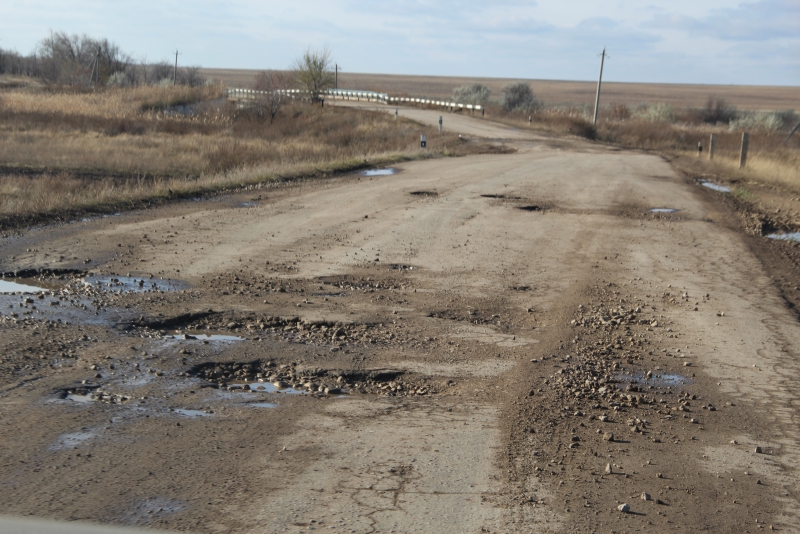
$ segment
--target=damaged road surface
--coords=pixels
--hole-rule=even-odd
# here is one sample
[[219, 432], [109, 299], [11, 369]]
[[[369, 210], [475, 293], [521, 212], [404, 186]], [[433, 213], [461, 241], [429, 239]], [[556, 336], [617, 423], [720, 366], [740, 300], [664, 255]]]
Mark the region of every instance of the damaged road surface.
[[800, 329], [748, 240], [713, 199], [718, 193], [682, 179], [660, 158], [572, 141], [547, 140], [480, 122], [480, 134], [508, 141], [518, 152], [402, 163], [394, 174], [360, 175], [249, 190], [231, 196], [28, 231], [0, 242], [0, 380], [0, 497], [3, 514], [212, 533], [283, 532], [467, 532], [798, 531], [797, 351]]

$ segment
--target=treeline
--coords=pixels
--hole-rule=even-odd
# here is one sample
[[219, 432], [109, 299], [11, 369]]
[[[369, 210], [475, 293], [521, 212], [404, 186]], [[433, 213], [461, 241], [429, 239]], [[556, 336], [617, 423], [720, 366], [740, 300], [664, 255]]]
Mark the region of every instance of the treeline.
[[172, 85], [173, 83], [195, 87], [206, 83], [206, 79], [200, 76], [198, 66], [179, 67], [176, 74], [174, 65], [165, 60], [154, 63], [136, 62], [131, 55], [121, 50], [118, 45], [106, 39], [96, 39], [86, 35], [68, 34], [64, 32], [52, 32], [49, 37], [42, 40], [31, 55], [23, 55], [16, 51], [0, 49], [0, 74], [24, 76], [40, 79], [49, 84], [81, 87], [104, 86]]

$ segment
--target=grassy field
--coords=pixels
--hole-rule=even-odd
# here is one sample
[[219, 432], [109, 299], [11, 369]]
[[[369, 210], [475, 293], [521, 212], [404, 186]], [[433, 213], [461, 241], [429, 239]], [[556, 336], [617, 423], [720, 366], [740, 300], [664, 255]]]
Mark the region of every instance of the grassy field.
[[[711, 95], [724, 99], [731, 105], [744, 110], [778, 110], [791, 109], [800, 110], [800, 87], [712, 85], [654, 84], [603, 82], [602, 102], [610, 107], [616, 104], [623, 104], [632, 107], [645, 103], [664, 103], [677, 107], [702, 107]], [[539, 99], [549, 106], [578, 106], [594, 104], [596, 81], [558, 81], [550, 80], [450, 77], [351, 73], [339, 72], [340, 88], [381, 91], [400, 96], [423, 96], [433, 98], [449, 98], [454, 88], [471, 83], [480, 83], [489, 87], [494, 95], [499, 95], [503, 87], [509, 83], [519, 81], [528, 81]], [[228, 86], [241, 87], [251, 87], [256, 71], [229, 69], [202, 69], [203, 76], [218, 80]]]
[[[346, 172], [392, 161], [481, 151], [490, 147], [464, 143], [456, 134], [432, 135], [434, 130], [406, 120], [394, 121], [388, 114], [337, 107], [320, 107], [290, 100], [273, 123], [247, 110], [237, 108], [222, 97], [221, 86], [194, 89], [147, 87], [96, 92], [19, 88], [0, 90], [0, 227], [18, 225], [19, 221], [65, 212], [88, 210], [107, 211], [138, 202], [184, 196], [276, 180]], [[419, 133], [429, 134], [430, 142], [426, 152], [419, 149]]]

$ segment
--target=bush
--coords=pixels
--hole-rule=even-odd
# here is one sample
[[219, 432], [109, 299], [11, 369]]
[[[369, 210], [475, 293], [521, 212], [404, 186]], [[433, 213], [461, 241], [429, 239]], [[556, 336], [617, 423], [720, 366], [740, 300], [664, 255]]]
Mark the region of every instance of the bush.
[[737, 112], [736, 108], [728, 105], [724, 99], [710, 96], [705, 107], [698, 111], [699, 119], [703, 122], [712, 124], [723, 123], [729, 123], [737, 117]]
[[491, 90], [487, 87], [481, 84], [477, 84], [465, 85], [454, 89], [452, 97], [455, 102], [458, 103], [477, 105], [485, 103], [491, 97]]
[[797, 114], [792, 110], [784, 111], [772, 111], [768, 112], [764, 111], [742, 112], [738, 118], [730, 121], [729, 128], [730, 131], [739, 130], [773, 132], [792, 127], [797, 124], [798, 118]]
[[653, 105], [647, 104], [638, 107], [635, 113], [635, 116], [640, 119], [651, 122], [675, 122], [676, 117], [672, 107], [667, 104], [661, 103]]
[[509, 112], [517, 111], [526, 112], [530, 112], [535, 111], [541, 107], [541, 103], [536, 98], [529, 85], [523, 82], [507, 85], [503, 90], [502, 104], [503, 109]]

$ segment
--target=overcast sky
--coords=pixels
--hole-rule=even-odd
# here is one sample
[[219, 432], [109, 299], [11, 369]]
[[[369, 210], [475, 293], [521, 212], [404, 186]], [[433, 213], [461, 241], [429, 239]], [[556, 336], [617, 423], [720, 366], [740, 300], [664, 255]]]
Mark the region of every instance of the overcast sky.
[[497, 0], [493, 1], [413, 0], [386, 2], [371, 0], [195, 0], [191, 2], [171, 0], [110, 1], [104, 0], [0, 0], [0, 47], [28, 53], [52, 30], [109, 38], [137, 59], [152, 61], [170, 58], [176, 49], [180, 50], [179, 63], [224, 68], [286, 68], [307, 46], [329, 46], [336, 61], [348, 72], [479, 76], [517, 78], [589, 80], [596, 77], [599, 63], [598, 55], [605, 45], [611, 58], [606, 63], [605, 79], [612, 81], [776, 85], [800, 85], [800, 0], [538, 0]]

